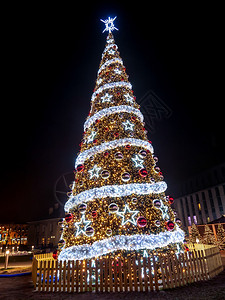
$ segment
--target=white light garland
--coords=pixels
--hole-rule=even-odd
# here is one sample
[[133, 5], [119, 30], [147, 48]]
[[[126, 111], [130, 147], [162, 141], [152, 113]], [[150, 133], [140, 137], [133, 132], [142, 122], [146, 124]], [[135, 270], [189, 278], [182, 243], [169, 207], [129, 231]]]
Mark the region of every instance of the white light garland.
[[128, 196], [133, 194], [140, 195], [146, 195], [154, 193], [160, 193], [164, 192], [167, 188], [167, 184], [163, 181], [159, 181], [161, 182], [149, 183], [135, 183], [119, 185], [109, 185], [91, 189], [90, 190], [86, 190], [80, 193], [75, 196], [71, 195], [69, 199], [66, 203], [64, 207], [65, 211], [69, 212], [70, 209], [79, 204], [84, 202], [88, 202], [98, 198], [115, 197], [119, 197]]
[[117, 50], [118, 49], [117, 45], [113, 43], [114, 44], [110, 44], [106, 46], [103, 52], [102, 57], [108, 50], [109, 49], [113, 47], [113, 49]]
[[128, 82], [121, 81], [117, 82], [114, 82], [105, 84], [97, 89], [92, 95], [91, 100], [92, 101], [94, 101], [97, 94], [98, 94], [107, 89], [111, 89], [119, 87], [123, 87], [127, 88], [132, 89], [132, 85]]
[[85, 131], [94, 123], [98, 120], [104, 117], [108, 116], [112, 114], [125, 112], [134, 114], [143, 122], [144, 117], [143, 116], [139, 109], [126, 105], [123, 105], [119, 106], [114, 106], [107, 108], [103, 109], [99, 111], [91, 117], [86, 120], [84, 124], [84, 131]]
[[162, 232], [158, 234], [142, 235], [118, 235], [105, 239], [94, 242], [92, 245], [88, 244], [81, 245], [68, 247], [63, 249], [59, 255], [58, 260], [77, 260], [88, 259], [99, 256], [119, 250], [129, 250], [127, 251], [136, 250], [147, 249], [151, 250], [164, 247], [172, 243], [178, 243], [183, 242], [184, 238], [184, 233], [181, 229], [176, 226], [175, 230]]
[[111, 64], [119, 63], [120, 64], [123, 66], [123, 62], [121, 58], [114, 58], [110, 60], [107, 60], [99, 69], [97, 74], [99, 75], [100, 72], [105, 68]]
[[107, 150], [110, 150], [118, 147], [122, 147], [127, 145], [141, 147], [146, 148], [144, 149], [149, 150], [153, 155], [154, 151], [153, 146], [147, 141], [142, 140], [133, 138], [125, 138], [123, 139], [118, 139], [113, 141], [102, 143], [101, 145], [95, 146], [91, 148], [80, 153], [79, 154], [75, 162], [75, 168], [80, 164], [82, 164], [88, 159], [98, 153], [101, 153]]

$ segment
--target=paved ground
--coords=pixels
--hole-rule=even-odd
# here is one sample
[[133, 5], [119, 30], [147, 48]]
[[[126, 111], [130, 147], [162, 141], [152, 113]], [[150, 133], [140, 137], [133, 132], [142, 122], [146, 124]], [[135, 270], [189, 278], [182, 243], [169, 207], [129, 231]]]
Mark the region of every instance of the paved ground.
[[145, 300], [149, 299], [166, 300], [225, 300], [225, 270], [213, 279], [209, 281], [196, 283], [191, 285], [175, 289], [157, 292], [145, 293], [100, 293], [96, 294], [86, 293], [80, 294], [58, 293], [43, 293], [35, 292], [32, 285], [31, 276], [27, 276], [6, 278], [0, 278], [0, 300], [41, 300], [59, 300], [63, 299], [74, 300], [117, 300], [121, 299], [130, 300]]

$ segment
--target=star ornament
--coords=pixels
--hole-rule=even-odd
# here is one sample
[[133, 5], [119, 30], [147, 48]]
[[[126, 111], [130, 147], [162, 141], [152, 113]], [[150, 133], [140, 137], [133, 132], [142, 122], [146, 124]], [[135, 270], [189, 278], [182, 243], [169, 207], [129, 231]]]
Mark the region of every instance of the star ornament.
[[124, 127], [125, 130], [129, 130], [133, 131], [134, 127], [134, 124], [132, 123], [128, 120], [126, 120], [126, 121], [122, 123]]
[[75, 227], [77, 228], [76, 235], [76, 237], [81, 234], [85, 234], [85, 231], [88, 226], [91, 222], [90, 220], [85, 220], [85, 216], [83, 215], [82, 214], [81, 221], [75, 223]]
[[130, 159], [134, 162], [135, 166], [135, 167], [140, 168], [144, 168], [144, 164], [143, 166], [144, 160], [142, 160], [137, 154], [132, 158]]
[[133, 224], [134, 225], [138, 224], [137, 223], [135, 219], [134, 218], [138, 213], [140, 211], [131, 211], [128, 205], [126, 204], [124, 209], [125, 210], [121, 212], [117, 212], [117, 216], [118, 215], [122, 217], [122, 226], [129, 222]]
[[108, 17], [108, 19], [104, 20], [101, 19], [101, 20], [105, 25], [106, 26], [104, 30], [102, 30], [104, 31], [102, 32], [109, 31], [110, 34], [113, 30], [117, 30], [119, 29], [115, 27], [113, 22], [115, 22], [113, 21], [117, 18], [116, 16], [113, 18]]
[[107, 92], [105, 95], [101, 97], [102, 103], [107, 102], [111, 102], [111, 100], [113, 96], [114, 95], [109, 95]]
[[98, 132], [92, 131], [91, 133], [87, 138], [87, 143], [89, 143], [93, 142], [94, 139], [97, 133]]
[[97, 165], [93, 165], [95, 166], [90, 170], [88, 171], [90, 174], [90, 179], [92, 179], [94, 177], [98, 178], [99, 177], [99, 173], [101, 169], [102, 168], [97, 166]]
[[133, 97], [128, 94], [125, 94], [124, 96], [126, 101], [130, 103], [133, 103]]

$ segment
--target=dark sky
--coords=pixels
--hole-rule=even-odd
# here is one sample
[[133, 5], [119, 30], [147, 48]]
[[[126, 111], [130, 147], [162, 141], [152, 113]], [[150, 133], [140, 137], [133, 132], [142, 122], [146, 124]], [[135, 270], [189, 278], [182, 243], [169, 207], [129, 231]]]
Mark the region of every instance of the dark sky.
[[138, 102], [147, 91], [151, 90], [164, 101], [172, 111], [170, 118], [155, 123], [155, 133], [148, 132], [148, 136], [152, 141], [161, 168], [172, 193], [171, 187], [176, 188], [182, 180], [195, 173], [219, 163], [224, 160], [224, 92], [222, 93], [223, 64], [224, 51], [222, 47], [223, 37], [221, 7], [211, 6], [205, 3], [201, 6], [187, 2], [181, 6], [174, 6], [170, 3], [165, 6], [161, 3], [157, 6], [147, 2], [141, 5], [130, 3], [130, 7], [113, 4], [85, 4], [81, 6], [44, 6], [32, 4], [32, 6], [7, 7], [1, 12], [5, 17], [1, 39], [3, 53], [1, 57], [3, 82], [1, 106], [2, 152], [1, 183], [0, 195], [1, 199], [0, 222], [22, 222], [41, 218], [46, 215], [47, 210], [55, 201], [53, 193], [54, 183], [61, 174], [72, 171], [83, 132], [83, 125], [90, 108], [90, 100], [95, 83], [97, 71], [107, 35], [101, 33], [105, 26], [98, 19], [117, 15], [116, 25], [119, 29], [114, 36]]

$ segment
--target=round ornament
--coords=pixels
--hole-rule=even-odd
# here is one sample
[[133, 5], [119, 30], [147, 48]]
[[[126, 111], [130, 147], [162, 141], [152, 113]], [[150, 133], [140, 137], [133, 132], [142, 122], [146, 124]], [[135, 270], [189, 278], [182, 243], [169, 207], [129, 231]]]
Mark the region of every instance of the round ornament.
[[76, 169], [77, 169], [78, 172], [82, 172], [84, 169], [84, 165], [83, 164], [79, 164]]
[[147, 151], [143, 149], [139, 151], [139, 155], [141, 158], [145, 158], [147, 154]]
[[154, 156], [153, 158], [156, 164], [158, 161], [158, 157]]
[[121, 177], [122, 181], [126, 182], [130, 180], [130, 174], [128, 172], [124, 172], [126, 173], [123, 173]]
[[58, 243], [59, 247], [63, 247], [64, 243], [65, 245], [65, 240], [62, 239], [61, 241], [60, 239]]
[[154, 207], [158, 209], [161, 207], [161, 201], [159, 199], [155, 199], [153, 202]]
[[162, 180], [164, 179], [164, 176], [161, 174], [160, 173], [159, 179]]
[[119, 137], [119, 133], [117, 132], [115, 133], [114, 134], [115, 137]]
[[97, 216], [97, 211], [92, 211], [92, 213], [91, 213], [93, 218], [96, 218]]
[[145, 217], [141, 216], [137, 219], [137, 225], [142, 228], [146, 226], [147, 225], [147, 221]]
[[109, 152], [107, 151], [105, 151], [103, 155], [105, 156], [103, 157], [108, 157], [109, 156]]
[[156, 167], [154, 168], [156, 172], [160, 172], [160, 168], [158, 167]]
[[131, 147], [128, 143], [125, 147], [126, 149], [130, 149]]
[[94, 229], [90, 226], [86, 228], [85, 234], [90, 237], [91, 236], [95, 235], [94, 234]]
[[182, 224], [181, 220], [178, 218], [176, 218], [175, 222], [179, 225], [177, 226], [181, 226]]
[[168, 199], [169, 204], [173, 204], [174, 202], [174, 198], [173, 197], [169, 197], [169, 201]]
[[53, 259], [57, 259], [58, 255], [58, 254], [57, 250], [54, 250], [52, 257], [53, 255]]
[[139, 172], [140, 176], [144, 177], [148, 176], [146, 175], [148, 174], [146, 169], [144, 168], [140, 169]]
[[80, 204], [78, 210], [79, 208], [80, 213], [83, 213], [81, 214], [85, 213], [86, 209], [87, 209], [87, 205], [84, 203], [82, 203]]
[[65, 220], [68, 224], [73, 218], [73, 215], [70, 213], [69, 213], [65, 215]]
[[110, 172], [107, 170], [103, 170], [101, 173], [101, 177], [104, 179], [106, 179], [110, 176]]
[[172, 231], [174, 229], [175, 225], [172, 221], [168, 221], [167, 220], [166, 225], [167, 230]]
[[116, 160], [122, 160], [123, 158], [123, 154], [121, 152], [117, 152], [117, 154], [116, 152], [114, 156]]
[[161, 224], [162, 223], [158, 220], [157, 221], [156, 219], [155, 224], [158, 228]]
[[137, 204], [138, 203], [138, 199], [136, 198], [132, 198], [132, 202], [133, 204]]
[[112, 234], [112, 230], [109, 228], [106, 229], [106, 234], [107, 236], [111, 236]]
[[189, 250], [189, 248], [185, 245], [184, 244], [185, 252], [188, 252]]
[[111, 203], [108, 208], [110, 214], [111, 213], [116, 213], [117, 212], [119, 208], [117, 204], [115, 203]]

